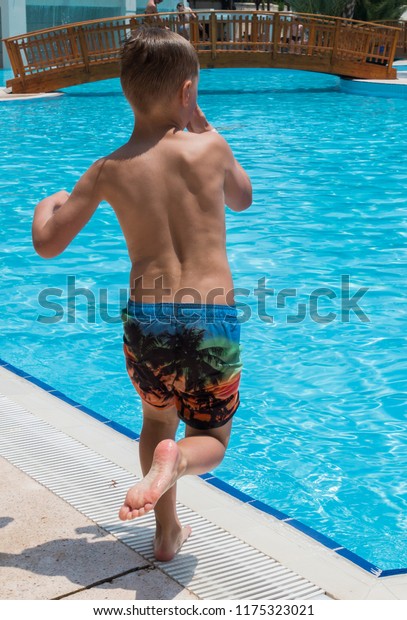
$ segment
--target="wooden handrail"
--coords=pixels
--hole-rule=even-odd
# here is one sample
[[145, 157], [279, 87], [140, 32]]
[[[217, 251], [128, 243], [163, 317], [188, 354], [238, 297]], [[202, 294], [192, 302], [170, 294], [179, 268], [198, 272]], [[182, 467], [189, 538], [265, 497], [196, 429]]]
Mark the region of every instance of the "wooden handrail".
[[407, 20], [401, 20], [397, 21], [393, 20], [384, 20], [375, 22], [375, 23], [383, 25], [387, 27], [396, 27], [400, 30], [398, 43], [394, 54], [403, 58], [407, 57]]
[[[397, 40], [400, 28], [384, 25], [321, 15], [259, 11], [227, 11], [199, 10], [194, 12], [198, 17], [190, 20], [191, 41], [198, 53], [202, 66], [256, 66], [289, 68], [340, 74], [352, 77], [388, 79], [395, 76], [392, 64], [397, 49]], [[38, 92], [119, 75], [120, 45], [139, 24], [166, 26], [174, 31], [180, 31], [179, 13], [165, 12], [154, 18], [150, 15], [133, 15], [80, 22], [11, 37], [5, 40], [15, 78], [6, 83], [16, 92]]]

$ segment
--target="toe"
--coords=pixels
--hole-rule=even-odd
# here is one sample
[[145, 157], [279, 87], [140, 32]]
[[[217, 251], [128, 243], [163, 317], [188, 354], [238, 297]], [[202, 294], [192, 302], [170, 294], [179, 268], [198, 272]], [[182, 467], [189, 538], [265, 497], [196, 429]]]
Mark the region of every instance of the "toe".
[[126, 520], [128, 517], [129, 512], [129, 508], [127, 506], [123, 505], [120, 510], [119, 513], [119, 518], [122, 520]]

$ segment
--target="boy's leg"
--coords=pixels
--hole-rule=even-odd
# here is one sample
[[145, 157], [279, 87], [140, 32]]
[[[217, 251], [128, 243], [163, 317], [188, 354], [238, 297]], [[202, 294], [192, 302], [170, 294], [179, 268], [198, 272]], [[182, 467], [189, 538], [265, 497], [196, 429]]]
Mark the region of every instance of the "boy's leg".
[[186, 428], [185, 438], [178, 442], [178, 447], [182, 454], [183, 462], [180, 469], [184, 468], [179, 477], [183, 475], [198, 474], [205, 473], [213, 469], [222, 462], [230, 437], [231, 432], [232, 420], [220, 427], [206, 431], [198, 430], [188, 426]]
[[[179, 549], [191, 532], [190, 526], [182, 527], [178, 519], [176, 511], [176, 485], [172, 485], [160, 498], [154, 506], [156, 521], [156, 532], [154, 544], [156, 558], [163, 561], [171, 559]], [[167, 439], [174, 440], [179, 421], [176, 409], [173, 405], [167, 409], [158, 409], [148, 404], [143, 401], [143, 424], [140, 438], [139, 451], [141, 467], [144, 477], [150, 471], [152, 464], [155, 449], [160, 442]], [[137, 499], [134, 494], [138, 496], [137, 483], [129, 491], [119, 514], [120, 518], [125, 520], [131, 518], [134, 503]], [[139, 514], [133, 516], [141, 516], [143, 512], [139, 510]], [[151, 509], [150, 506], [145, 512]]]
[[[230, 435], [232, 420], [219, 428], [201, 431], [187, 426], [186, 437], [177, 443], [171, 438], [163, 438], [159, 441], [157, 433], [151, 442], [148, 454], [151, 455], [151, 448], [155, 444], [151, 466], [144, 479], [130, 489], [120, 513], [121, 519], [131, 519], [145, 514], [157, 506], [160, 499], [160, 510], [162, 501], [167, 494], [172, 491], [168, 496], [173, 499], [171, 518], [175, 512], [175, 490], [172, 489], [178, 479], [183, 475], [204, 473], [216, 467], [223, 459]], [[146, 470], [150, 461], [146, 456], [144, 461]]]

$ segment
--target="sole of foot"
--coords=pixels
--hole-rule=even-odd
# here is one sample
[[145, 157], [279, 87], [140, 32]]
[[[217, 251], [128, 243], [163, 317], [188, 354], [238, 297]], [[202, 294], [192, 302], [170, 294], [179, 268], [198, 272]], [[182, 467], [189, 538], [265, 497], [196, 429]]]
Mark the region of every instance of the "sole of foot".
[[131, 487], [127, 493], [124, 503], [119, 512], [119, 518], [122, 520], [128, 520], [143, 516], [152, 510], [160, 498], [176, 481], [178, 477], [178, 468], [181, 456], [179, 449], [175, 441], [168, 439], [160, 442], [157, 446], [154, 452], [152, 465], [147, 475], [138, 483]]

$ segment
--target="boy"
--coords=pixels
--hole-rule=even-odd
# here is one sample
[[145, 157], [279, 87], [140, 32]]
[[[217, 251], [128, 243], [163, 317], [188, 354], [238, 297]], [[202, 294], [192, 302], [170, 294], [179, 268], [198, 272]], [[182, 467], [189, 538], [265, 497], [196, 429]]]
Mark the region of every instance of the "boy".
[[[251, 205], [251, 186], [249, 178], [237, 162], [226, 142], [208, 122], [196, 104], [199, 67], [196, 51], [185, 39], [167, 29], [140, 26], [125, 44], [122, 54], [121, 81], [124, 93], [133, 109], [136, 120], [131, 139], [116, 151], [93, 164], [78, 182], [71, 194], [59, 192], [41, 201], [36, 207], [33, 224], [33, 240], [36, 251], [46, 259], [61, 253], [89, 220], [100, 202], [105, 199], [114, 209], [125, 237], [131, 262], [129, 303], [123, 314], [126, 363], [130, 377], [142, 399], [143, 423], [140, 439], [140, 458], [144, 479], [129, 490], [118, 515], [124, 520], [140, 516], [154, 509], [156, 518], [155, 557], [161, 561], [171, 560], [191, 532], [190, 526], [182, 527], [176, 513], [176, 482], [182, 475], [203, 473], [214, 468], [222, 461], [230, 435], [232, 417], [239, 405], [238, 390], [241, 366], [239, 354], [239, 326], [233, 299], [233, 286], [226, 254], [224, 204], [236, 211], [242, 211]], [[174, 442], [179, 417], [187, 424], [185, 438]]]

